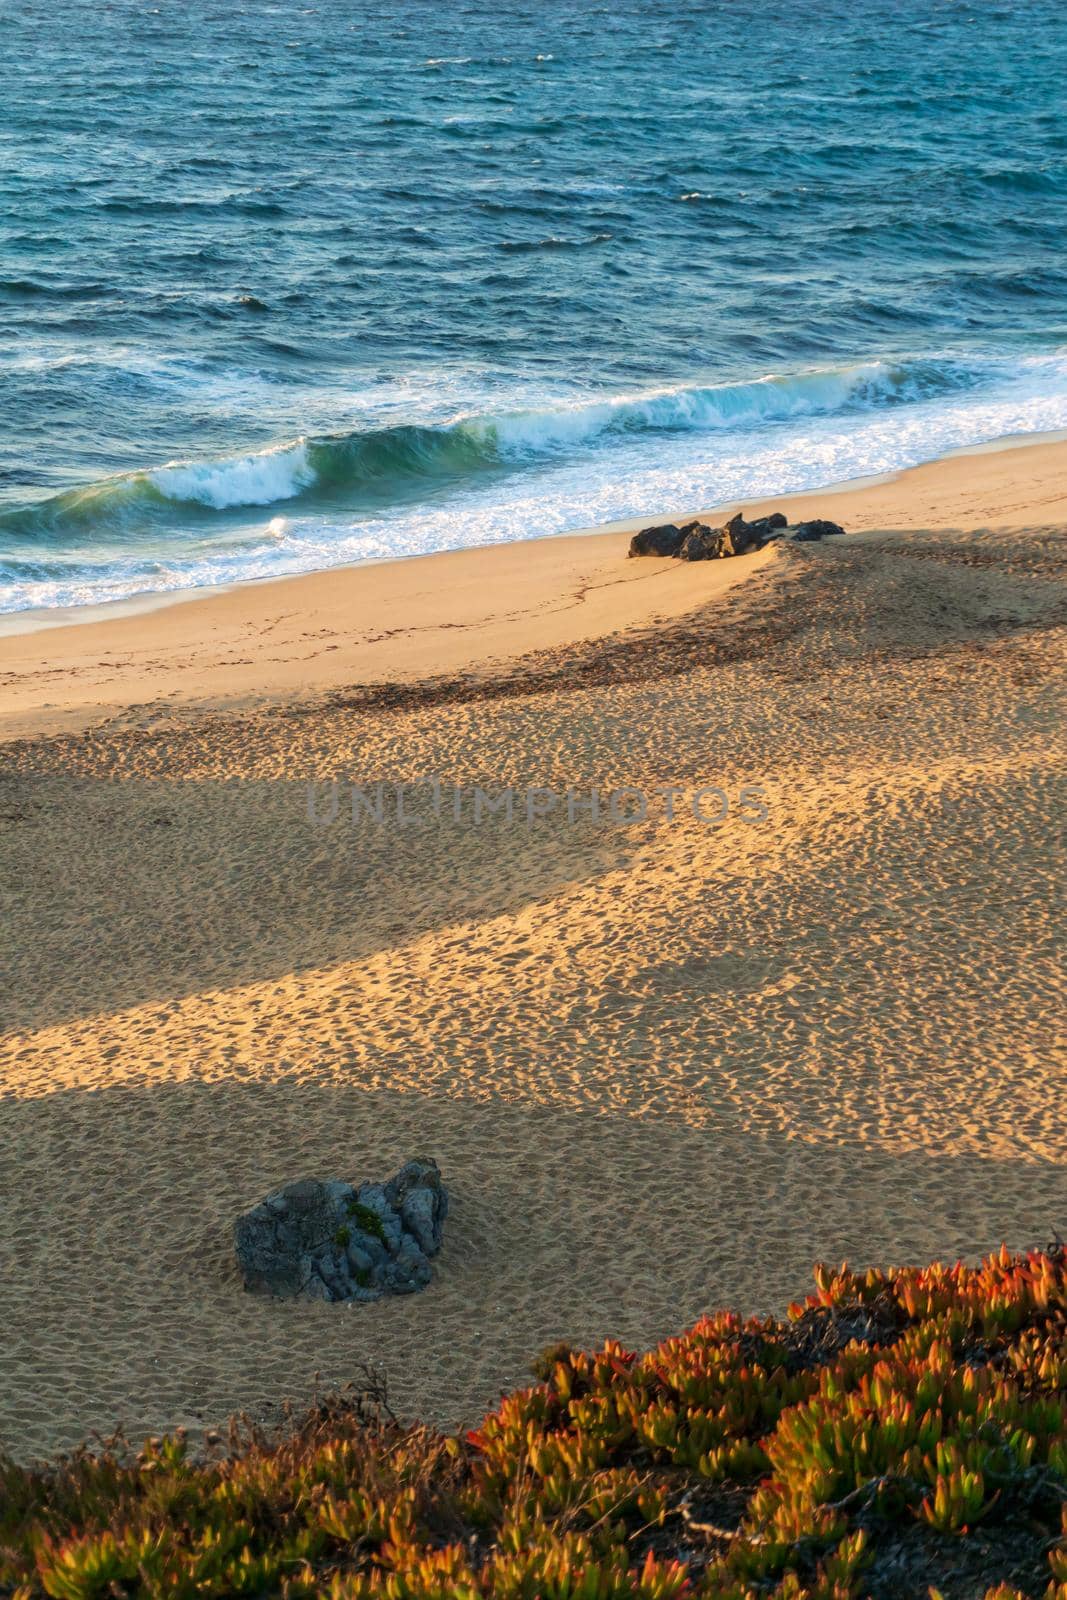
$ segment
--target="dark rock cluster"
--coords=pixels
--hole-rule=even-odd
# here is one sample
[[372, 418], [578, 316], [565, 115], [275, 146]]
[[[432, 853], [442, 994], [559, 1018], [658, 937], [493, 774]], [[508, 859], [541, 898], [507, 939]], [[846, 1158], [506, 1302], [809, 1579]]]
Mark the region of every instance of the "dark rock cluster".
[[758, 549], [775, 540], [788, 538], [798, 542], [815, 542], [828, 535], [842, 535], [845, 530], [835, 523], [825, 520], [815, 520], [792, 526], [780, 511], [748, 522], [740, 512], [719, 529], [695, 520], [681, 526], [672, 524], [650, 526], [635, 534], [630, 543], [628, 556], [664, 556], [689, 561], [721, 559]]
[[408, 1294], [424, 1288], [433, 1276], [430, 1262], [440, 1249], [449, 1202], [435, 1161], [428, 1159], [410, 1161], [386, 1184], [365, 1183], [358, 1187], [341, 1180], [299, 1179], [272, 1193], [234, 1223], [235, 1250], [245, 1286], [250, 1291], [285, 1298], [299, 1297], [328, 1301], [374, 1301], [386, 1294]]
[[843, 535], [845, 530], [835, 523], [825, 519], [816, 519], [798, 525], [791, 533], [791, 537], [797, 542], [816, 542], [827, 536], [838, 535]]

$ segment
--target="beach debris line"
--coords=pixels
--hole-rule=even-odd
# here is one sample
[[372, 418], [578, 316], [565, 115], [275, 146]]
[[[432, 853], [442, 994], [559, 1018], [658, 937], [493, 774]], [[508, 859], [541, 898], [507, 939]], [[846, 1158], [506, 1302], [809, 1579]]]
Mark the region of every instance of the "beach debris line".
[[366, 1182], [358, 1187], [341, 1180], [301, 1179], [274, 1191], [234, 1223], [235, 1254], [247, 1290], [280, 1298], [370, 1302], [389, 1294], [409, 1294], [425, 1288], [432, 1278], [431, 1260], [440, 1251], [449, 1200], [436, 1162], [428, 1158], [409, 1161], [385, 1184]]
[[650, 556], [671, 557], [686, 561], [697, 561], [726, 558], [760, 549], [776, 540], [788, 539], [797, 542], [816, 542], [827, 536], [844, 534], [845, 530], [833, 521], [816, 519], [790, 526], [786, 516], [779, 511], [747, 522], [742, 511], [720, 527], [713, 527], [698, 520], [679, 525], [671, 524], [649, 526], [632, 536], [628, 553], [629, 557]]

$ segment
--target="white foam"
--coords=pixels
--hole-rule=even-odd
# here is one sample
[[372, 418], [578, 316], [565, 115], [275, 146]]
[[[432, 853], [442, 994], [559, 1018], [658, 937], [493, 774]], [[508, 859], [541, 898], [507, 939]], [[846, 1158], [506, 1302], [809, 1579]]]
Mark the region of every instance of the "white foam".
[[306, 442], [302, 440], [270, 450], [216, 463], [172, 463], [145, 475], [163, 495], [173, 500], [197, 502], [218, 509], [242, 506], [268, 505], [292, 498], [315, 481], [316, 473], [309, 460]]
[[492, 418], [472, 419], [467, 425], [474, 434], [492, 438], [504, 455], [523, 455], [579, 443], [606, 431], [623, 432], [647, 429], [725, 429], [838, 410], [850, 404], [882, 399], [895, 388], [894, 369], [883, 362], [869, 362], [842, 368], [818, 369], [791, 375], [772, 374], [747, 382], [708, 386], [683, 386], [617, 396], [601, 401], [579, 401]]
[[[768, 497], [893, 471], [998, 438], [1067, 429], [1067, 350], [1021, 359], [1014, 355], [992, 358], [988, 382], [918, 398], [905, 387], [899, 404], [878, 405], [879, 385], [899, 390], [899, 369], [880, 363], [742, 384], [570, 402], [545, 394], [530, 397], [538, 408], [475, 426], [504, 428], [499, 448], [528, 460], [521, 473], [481, 476], [415, 504], [405, 500], [378, 513], [249, 515], [241, 528], [181, 550], [169, 539], [152, 552], [95, 548], [95, 571], [84, 570], [84, 549], [71, 553], [72, 571], [40, 579], [0, 582], [0, 612], [32, 607], [66, 606], [326, 568], [340, 564], [521, 540], [638, 516], [658, 519], [738, 500], [754, 510]], [[302, 440], [275, 451], [197, 467], [179, 463], [166, 468], [171, 490], [214, 506], [259, 505], [295, 494], [309, 465], [305, 444]], [[592, 441], [586, 449], [557, 454], [546, 441]], [[665, 431], [646, 431], [657, 406], [664, 407]], [[639, 407], [641, 424], [618, 425], [627, 408]], [[833, 414], [844, 394], [849, 415]], [[679, 422], [684, 412], [695, 418], [692, 428]]]

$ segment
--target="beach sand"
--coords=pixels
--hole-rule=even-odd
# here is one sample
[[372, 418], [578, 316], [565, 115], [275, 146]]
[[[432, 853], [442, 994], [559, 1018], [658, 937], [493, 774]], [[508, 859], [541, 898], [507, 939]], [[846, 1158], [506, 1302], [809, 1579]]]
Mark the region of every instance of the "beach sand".
[[[1060, 1001], [1063, 652], [1067, 611], [1067, 443], [950, 458], [878, 484], [785, 499], [790, 513], [832, 515], [858, 536], [707, 565], [625, 560], [625, 530], [285, 580], [0, 640], [0, 878], [5, 943], [0, 1052], [0, 1444], [25, 1457], [122, 1424], [132, 1438], [181, 1424], [196, 1433], [240, 1409], [262, 1419], [379, 1366], [399, 1413], [450, 1426], [478, 1419], [548, 1341], [651, 1343], [714, 1307], [777, 1313], [806, 1290], [815, 1259], [897, 1262], [1047, 1241], [1067, 1218]], [[270, 1302], [244, 1294], [231, 1259], [233, 1217], [292, 1176], [385, 1177], [410, 1154], [439, 1159], [453, 1202], [433, 1285], [423, 1294], [362, 1307]], [[437, 774], [449, 803], [420, 823], [308, 819], [307, 780], [340, 774], [370, 784]], [[648, 820], [626, 826], [582, 813], [472, 820], [472, 786], [580, 792], [631, 787], [651, 796]], [[724, 823], [698, 821], [689, 798], [717, 784], [730, 799]], [[761, 788], [766, 821], [739, 810], [742, 786]], [[670, 819], [657, 787], [682, 790]]]

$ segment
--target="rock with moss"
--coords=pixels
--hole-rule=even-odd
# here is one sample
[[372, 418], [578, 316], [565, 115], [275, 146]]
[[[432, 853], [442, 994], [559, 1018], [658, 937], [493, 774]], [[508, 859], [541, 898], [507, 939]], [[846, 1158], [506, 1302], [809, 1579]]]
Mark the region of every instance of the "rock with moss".
[[247, 1290], [280, 1298], [303, 1298], [330, 1301], [374, 1301], [387, 1294], [408, 1294], [424, 1288], [432, 1278], [431, 1261], [441, 1247], [448, 1200], [437, 1165], [432, 1159], [410, 1161], [385, 1184], [367, 1182], [357, 1186], [341, 1180], [302, 1179], [276, 1190], [236, 1221], [234, 1232], [237, 1261]]

